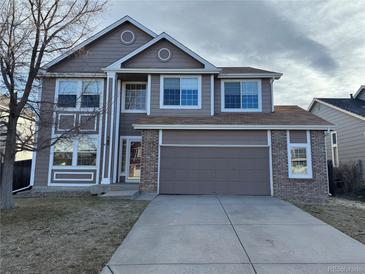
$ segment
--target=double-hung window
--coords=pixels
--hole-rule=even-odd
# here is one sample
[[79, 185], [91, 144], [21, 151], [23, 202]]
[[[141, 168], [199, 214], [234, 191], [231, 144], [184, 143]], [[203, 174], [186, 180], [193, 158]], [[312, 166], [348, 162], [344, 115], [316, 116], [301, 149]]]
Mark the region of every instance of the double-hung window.
[[183, 76], [179, 77], [175, 76], [161, 76], [161, 87], [160, 108], [167, 108], [196, 109], [201, 107], [201, 76]]
[[339, 165], [338, 148], [337, 139], [337, 132], [335, 131], [333, 132], [331, 132], [331, 145], [332, 153], [333, 165], [334, 167], [338, 167]]
[[70, 108], [76, 110], [92, 109], [100, 107], [100, 95], [102, 92], [102, 80], [88, 79], [90, 80], [68, 79], [61, 79], [57, 81], [57, 107], [62, 108]]
[[89, 80], [84, 80], [86, 81], [82, 81], [81, 102], [81, 108], [98, 108], [100, 105], [101, 81]]
[[98, 135], [80, 135], [79, 137], [73, 138], [62, 139], [57, 142], [54, 146], [53, 159], [53, 166], [65, 166], [73, 167], [82, 166], [95, 167], [97, 160], [97, 147]]
[[289, 130], [287, 134], [288, 144], [288, 168], [289, 178], [308, 179], [312, 178], [312, 169], [311, 152], [310, 135], [309, 131], [306, 131], [306, 141], [302, 143], [297, 142], [293, 143], [290, 140], [290, 134]]
[[127, 83], [123, 83], [123, 97], [122, 112], [139, 112], [143, 113], [147, 111], [146, 107], [147, 103], [146, 104], [147, 96], [147, 83], [143, 82], [125, 82]]
[[221, 96], [222, 103], [222, 112], [254, 112], [261, 111], [261, 80], [222, 80], [222, 98]]
[[58, 107], [67, 108], [76, 108], [77, 101], [77, 97], [79, 92], [79, 84], [77, 81], [71, 80], [60, 80], [58, 84], [58, 94], [57, 105]]

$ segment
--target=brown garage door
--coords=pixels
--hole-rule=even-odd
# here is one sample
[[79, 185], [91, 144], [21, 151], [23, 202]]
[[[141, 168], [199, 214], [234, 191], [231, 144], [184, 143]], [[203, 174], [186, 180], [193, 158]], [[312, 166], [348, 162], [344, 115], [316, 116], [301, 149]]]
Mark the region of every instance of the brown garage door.
[[257, 195], [270, 195], [269, 149], [265, 147], [161, 147], [160, 170], [160, 194], [234, 194]]

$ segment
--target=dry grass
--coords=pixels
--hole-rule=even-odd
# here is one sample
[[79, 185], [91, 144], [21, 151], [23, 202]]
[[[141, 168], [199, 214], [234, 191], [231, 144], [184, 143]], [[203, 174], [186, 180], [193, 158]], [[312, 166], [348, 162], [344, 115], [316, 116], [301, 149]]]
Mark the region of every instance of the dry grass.
[[41, 198], [16, 198], [17, 208], [13, 210], [1, 212], [1, 273], [99, 273], [102, 268], [125, 237], [148, 203], [144, 201], [135, 201], [111, 199], [104, 200], [96, 197], [43, 197]]
[[350, 236], [359, 241], [365, 244], [365, 203], [357, 200], [352, 200], [340, 198], [331, 198], [328, 203], [324, 204], [306, 204], [294, 203], [299, 207], [321, 220], [345, 233]]

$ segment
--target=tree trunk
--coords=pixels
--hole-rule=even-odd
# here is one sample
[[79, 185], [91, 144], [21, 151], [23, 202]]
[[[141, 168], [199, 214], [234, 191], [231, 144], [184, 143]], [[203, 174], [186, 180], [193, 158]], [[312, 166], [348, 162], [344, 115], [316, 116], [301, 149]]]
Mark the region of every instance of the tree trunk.
[[15, 158], [16, 150], [16, 130], [17, 118], [9, 114], [6, 139], [4, 163], [2, 172], [2, 176], [0, 184], [1, 204], [1, 209], [10, 209], [15, 207], [15, 204], [12, 193], [13, 181], [13, 174]]

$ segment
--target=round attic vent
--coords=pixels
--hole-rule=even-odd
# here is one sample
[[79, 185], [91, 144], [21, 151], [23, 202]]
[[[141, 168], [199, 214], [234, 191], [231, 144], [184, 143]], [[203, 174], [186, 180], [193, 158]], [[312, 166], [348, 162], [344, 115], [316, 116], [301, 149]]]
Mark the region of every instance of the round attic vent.
[[158, 52], [158, 57], [162, 62], [166, 62], [171, 59], [172, 55], [171, 57], [171, 51], [169, 49], [165, 48], [161, 48]]
[[126, 44], [128, 45], [133, 43], [135, 39], [135, 37], [134, 33], [130, 30], [126, 30], [121, 33], [121, 39], [122, 43]]

